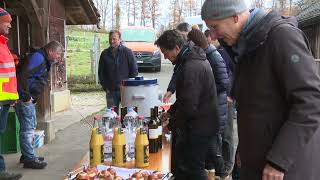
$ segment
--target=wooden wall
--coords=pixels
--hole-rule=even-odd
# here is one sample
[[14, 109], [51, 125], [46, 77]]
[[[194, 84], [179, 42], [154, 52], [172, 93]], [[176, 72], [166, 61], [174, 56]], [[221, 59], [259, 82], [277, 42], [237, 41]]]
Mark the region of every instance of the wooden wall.
[[316, 59], [320, 59], [320, 23], [313, 25], [302, 28], [302, 29], [308, 38], [309, 40], [312, 51], [313, 54]]

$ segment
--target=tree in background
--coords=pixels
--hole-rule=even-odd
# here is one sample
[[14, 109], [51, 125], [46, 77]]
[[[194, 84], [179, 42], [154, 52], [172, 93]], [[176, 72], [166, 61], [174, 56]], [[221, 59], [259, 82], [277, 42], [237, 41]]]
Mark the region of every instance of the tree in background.
[[117, 0], [115, 10], [116, 23], [115, 21], [116, 25], [115, 23], [115, 29], [120, 30], [120, 23], [121, 13], [120, 4], [120, 0]]
[[97, 8], [98, 9], [101, 16], [101, 20], [99, 21], [102, 23], [102, 27], [105, 31], [106, 29], [106, 25], [107, 19], [110, 19], [107, 16], [109, 11], [111, 10], [107, 7], [111, 7], [110, 6], [109, 4], [110, 0], [95, 0], [94, 2]]
[[182, 7], [183, 3], [184, 5], [183, 0], [172, 0], [171, 7], [171, 14], [169, 24], [169, 28], [173, 28], [183, 20], [182, 16], [183, 14], [183, 5]]
[[185, 6], [186, 10], [185, 9], [186, 13], [185, 14], [189, 15], [187, 16], [192, 16], [197, 15], [197, 9], [198, 9], [197, 5], [196, 0], [185, 0], [185, 4], [184, 2]]
[[262, 0], [254, 0], [252, 3], [252, 7], [255, 8], [264, 8], [264, 2], [266, 1]]
[[151, 20], [153, 29], [154, 28], [155, 28], [156, 23], [159, 16], [160, 16], [159, 9], [159, 0], [148, 0], [148, 4]]

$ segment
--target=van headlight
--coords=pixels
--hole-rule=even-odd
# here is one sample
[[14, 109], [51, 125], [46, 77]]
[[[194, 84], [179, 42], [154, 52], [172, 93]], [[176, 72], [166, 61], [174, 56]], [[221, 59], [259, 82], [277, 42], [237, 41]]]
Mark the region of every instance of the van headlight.
[[160, 57], [161, 55], [160, 50], [158, 50], [153, 53], [153, 57]]

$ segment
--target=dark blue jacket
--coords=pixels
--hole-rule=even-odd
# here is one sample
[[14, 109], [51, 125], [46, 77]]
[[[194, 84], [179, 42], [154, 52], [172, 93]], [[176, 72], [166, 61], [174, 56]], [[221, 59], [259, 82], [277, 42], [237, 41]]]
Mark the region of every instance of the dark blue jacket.
[[99, 79], [101, 85], [104, 90], [113, 91], [119, 91], [120, 87], [120, 84], [122, 80], [134, 77], [138, 75], [138, 71], [136, 59], [135, 59], [132, 51], [128, 48], [121, 44], [118, 48], [115, 58], [113, 54], [112, 53], [112, 47], [110, 47], [104, 50], [101, 54], [99, 62], [99, 67], [98, 71]]
[[231, 90], [233, 79], [234, 70], [234, 66], [235, 66], [233, 61], [228, 53], [224, 48], [225, 47], [220, 46], [218, 47], [217, 48], [217, 49], [221, 56], [225, 62], [227, 70], [227, 72], [229, 76], [229, 81], [228, 92], [228, 96], [231, 97]]
[[32, 98], [36, 101], [43, 90], [44, 86], [48, 85], [48, 81], [50, 70], [51, 64], [49, 60], [48, 61], [48, 56], [45, 50], [43, 49], [39, 49], [39, 50], [33, 53], [26, 58], [20, 68], [19, 66], [18, 69], [17, 73], [18, 79], [18, 91], [20, 98], [20, 100], [24, 101], [28, 101]]
[[218, 107], [221, 124], [220, 122], [220, 130], [222, 131], [224, 127], [227, 120], [227, 112], [228, 108], [227, 101], [227, 94], [230, 84], [229, 77], [226, 64], [223, 58], [222, 58], [220, 54], [217, 50], [213, 45], [209, 45], [207, 49], [205, 49], [206, 56], [212, 68], [215, 79], [217, 91], [218, 101], [219, 105]]

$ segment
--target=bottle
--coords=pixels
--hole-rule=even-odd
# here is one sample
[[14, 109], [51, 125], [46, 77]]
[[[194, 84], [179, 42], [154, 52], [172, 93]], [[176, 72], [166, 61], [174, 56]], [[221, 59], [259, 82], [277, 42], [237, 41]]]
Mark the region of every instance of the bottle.
[[[124, 118], [127, 113], [127, 107], [122, 107], [120, 111], [122, 112], [120, 114], [121, 124], [123, 124], [123, 120]], [[123, 127], [124, 127], [124, 126], [123, 125]]]
[[138, 116], [136, 112], [134, 111], [132, 107], [128, 107], [130, 108], [127, 108], [128, 112], [123, 119], [123, 124], [125, 127], [126, 132], [127, 148], [127, 155], [128, 161], [133, 160], [135, 156], [134, 153], [135, 153], [134, 146], [135, 146], [134, 143], [136, 135], [136, 130], [138, 122]]
[[112, 165], [120, 167], [124, 167], [126, 163], [126, 143], [124, 130], [120, 127], [116, 127], [115, 129], [114, 127], [114, 134], [112, 142]]
[[149, 123], [148, 124], [149, 147], [149, 151], [150, 153], [154, 153], [158, 152], [158, 126], [155, 117], [154, 110], [155, 109], [151, 108], [150, 113], [151, 114]]
[[104, 114], [102, 119], [103, 125], [103, 131], [102, 131], [104, 138], [104, 159], [107, 161], [112, 161], [112, 147], [113, 131], [113, 127], [115, 123], [116, 116], [114, 116], [114, 114], [111, 109], [107, 109], [105, 114]]
[[139, 116], [139, 126], [137, 130], [135, 142], [135, 166], [139, 168], [149, 167], [149, 144], [146, 127], [143, 126], [143, 122], [144, 120], [143, 116]]
[[95, 128], [92, 129], [91, 137], [90, 142], [90, 166], [95, 166], [104, 163], [104, 158], [103, 149], [104, 143], [102, 134], [100, 130], [100, 129], [95, 127]]
[[159, 150], [162, 149], [162, 125], [161, 121], [159, 117], [159, 110], [158, 106], [154, 106], [154, 111], [156, 120], [158, 127], [158, 148]]

